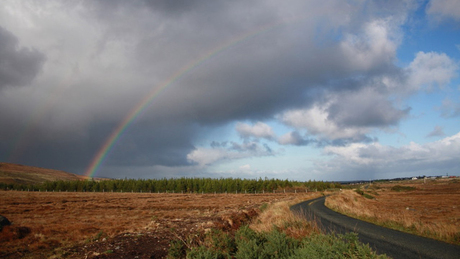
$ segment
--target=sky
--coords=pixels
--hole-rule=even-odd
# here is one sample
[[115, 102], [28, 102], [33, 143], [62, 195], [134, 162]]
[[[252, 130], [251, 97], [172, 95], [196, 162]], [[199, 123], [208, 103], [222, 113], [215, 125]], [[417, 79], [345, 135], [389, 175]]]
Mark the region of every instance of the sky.
[[225, 177], [337, 181], [380, 179], [428, 175], [460, 175], [460, 0], [390, 0], [386, 1], [340, 0], [258, 0], [212, 1], [190, 0], [79, 0], [3, 0], [0, 9], [0, 161], [62, 170], [87, 176], [119, 178]]

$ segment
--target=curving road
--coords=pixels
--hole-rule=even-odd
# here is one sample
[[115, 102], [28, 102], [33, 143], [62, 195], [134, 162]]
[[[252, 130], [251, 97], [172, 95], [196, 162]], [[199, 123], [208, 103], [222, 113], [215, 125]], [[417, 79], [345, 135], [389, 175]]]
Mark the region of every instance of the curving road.
[[320, 228], [327, 233], [333, 232], [342, 234], [348, 232], [356, 232], [361, 242], [369, 244], [379, 254], [385, 254], [391, 257], [408, 259], [413, 258], [439, 258], [446, 259], [453, 258], [457, 259], [460, 258], [460, 246], [449, 244], [443, 242], [406, 233], [382, 227], [366, 222], [349, 217], [331, 210], [324, 205], [325, 200], [325, 196], [307, 201], [291, 206], [291, 211], [309, 220], [315, 220]]

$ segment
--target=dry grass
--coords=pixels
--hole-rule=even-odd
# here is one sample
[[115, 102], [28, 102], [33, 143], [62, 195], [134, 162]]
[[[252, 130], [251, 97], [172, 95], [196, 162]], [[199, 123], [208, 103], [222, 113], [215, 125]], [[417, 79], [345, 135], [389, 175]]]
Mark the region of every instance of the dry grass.
[[250, 224], [250, 228], [258, 232], [269, 232], [276, 228], [284, 232], [288, 235], [295, 238], [302, 238], [313, 233], [319, 233], [319, 230], [314, 223], [304, 220], [293, 214], [290, 210], [291, 206], [306, 200], [313, 199], [322, 195], [318, 193], [311, 193], [296, 197], [296, 199], [277, 202], [266, 206], [267, 208], [263, 210], [255, 220]]
[[262, 204], [295, 199], [302, 194], [203, 194], [163, 194], [119, 193], [70, 193], [0, 191], [1, 200], [0, 207], [0, 213], [14, 224], [0, 233], [0, 257], [10, 256], [14, 254], [13, 258], [20, 258], [26, 256], [33, 258], [47, 258], [52, 254], [58, 254], [61, 248], [114, 236], [121, 233], [135, 233], [152, 232], [171, 229], [193, 231], [218, 225], [224, 223], [228, 216], [242, 211], [248, 211], [259, 208]]
[[375, 197], [375, 199], [368, 199], [351, 190], [343, 190], [340, 194], [328, 197], [326, 200], [326, 206], [347, 215], [395, 229], [452, 243], [460, 245], [460, 183], [455, 180], [441, 180], [429, 181], [425, 184], [420, 180], [401, 183], [397, 183], [399, 185], [415, 187], [415, 191], [405, 191], [399, 192], [391, 190], [395, 183], [372, 185], [366, 190], [360, 189]]

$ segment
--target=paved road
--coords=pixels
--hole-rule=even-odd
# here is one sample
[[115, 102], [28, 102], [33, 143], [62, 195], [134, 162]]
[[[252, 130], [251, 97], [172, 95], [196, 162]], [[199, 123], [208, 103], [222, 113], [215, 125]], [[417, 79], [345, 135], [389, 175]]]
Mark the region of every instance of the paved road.
[[304, 217], [309, 220], [315, 220], [323, 231], [330, 233], [332, 231], [337, 233], [356, 232], [361, 242], [369, 244], [378, 254], [385, 254], [396, 259], [399, 258], [409, 259], [414, 258], [438, 258], [447, 259], [451, 258], [460, 259], [460, 246], [453, 245], [427, 238], [417, 236], [386, 228], [352, 218], [328, 209], [324, 204], [326, 196], [318, 198], [300, 203], [292, 206], [291, 211]]

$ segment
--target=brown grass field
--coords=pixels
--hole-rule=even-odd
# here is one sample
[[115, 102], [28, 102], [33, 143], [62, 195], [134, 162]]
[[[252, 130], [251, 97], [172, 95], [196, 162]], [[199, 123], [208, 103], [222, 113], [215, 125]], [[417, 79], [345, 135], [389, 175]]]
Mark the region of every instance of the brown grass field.
[[[460, 181], [457, 179], [448, 179], [426, 180], [426, 184], [423, 180], [407, 181], [394, 183], [374, 184], [359, 189], [366, 194], [374, 197], [374, 199], [366, 198], [353, 190], [344, 190], [337, 194], [331, 196], [326, 199], [326, 206], [344, 214], [374, 223], [395, 229], [455, 244], [460, 245]], [[403, 187], [401, 190], [397, 191], [398, 188], [392, 188], [398, 185]], [[412, 187], [416, 189], [410, 190], [404, 190], [405, 187]]]
[[[289, 206], [302, 201], [318, 197], [322, 193], [216, 194], [98, 193], [1, 191], [0, 213], [12, 222], [11, 226], [4, 227], [0, 235], [0, 258], [166, 258], [171, 240], [180, 240], [190, 245], [202, 234], [214, 228], [232, 232], [242, 225], [250, 223], [250, 227], [257, 231], [269, 231], [276, 225], [289, 235], [295, 237], [301, 237], [320, 231], [311, 223], [297, 219], [289, 210]], [[381, 183], [360, 187], [361, 191], [376, 199], [368, 199], [352, 190], [336, 192], [326, 200], [326, 205], [345, 214], [390, 227], [456, 244], [460, 244], [460, 182], [456, 179], [444, 179], [442, 180], [427, 180], [425, 185], [423, 180], [388, 183]], [[415, 190], [391, 190], [396, 185], [413, 187]]]
[[[0, 258], [122, 258], [165, 258], [171, 239], [186, 239], [194, 233], [209, 231], [212, 227], [227, 230], [235, 229], [260, 213], [260, 208], [279, 202], [285, 202], [280, 214], [289, 213], [287, 203], [291, 204], [315, 197], [315, 193], [305, 194], [202, 194], [95, 193], [37, 192], [1, 191], [0, 213], [11, 221], [12, 225], [4, 228], [0, 235]], [[269, 220], [276, 220], [276, 215], [265, 215], [268, 219], [262, 219], [271, 227], [273, 223]], [[263, 222], [259, 219], [256, 227], [263, 228]]]

